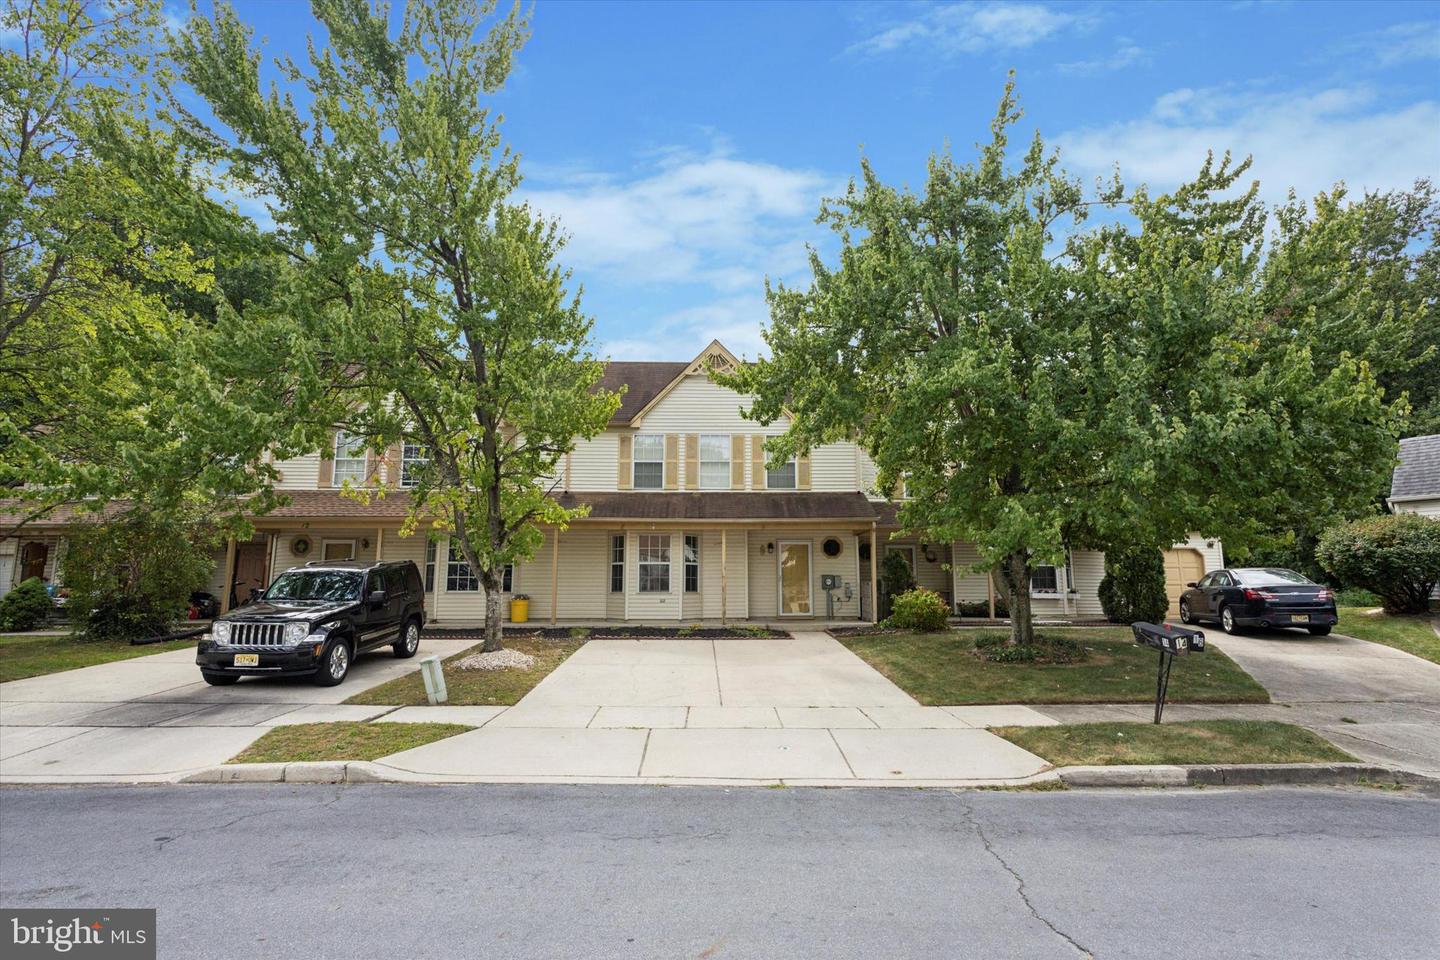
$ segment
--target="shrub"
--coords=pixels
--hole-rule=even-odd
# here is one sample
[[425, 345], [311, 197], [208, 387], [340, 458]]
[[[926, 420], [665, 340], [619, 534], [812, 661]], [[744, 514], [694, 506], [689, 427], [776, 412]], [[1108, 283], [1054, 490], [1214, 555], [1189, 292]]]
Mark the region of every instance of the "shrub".
[[997, 635], [993, 637], [983, 637], [976, 640], [976, 653], [984, 660], [995, 663], [1068, 664], [1081, 662], [1088, 658], [1088, 652], [1082, 643], [1072, 638], [1037, 635], [1034, 644], [1010, 645], [1006, 636]]
[[1331, 528], [1321, 535], [1316, 553], [1318, 561], [1334, 577], [1348, 586], [1363, 588], [1379, 596], [1388, 613], [1425, 613], [1428, 608], [1429, 597], [1440, 578], [1440, 520], [1411, 514], [1400, 514], [1363, 519]]
[[892, 551], [885, 554], [879, 565], [879, 591], [882, 604], [882, 613], [888, 616], [894, 597], [911, 589], [916, 585], [912, 568], [904, 554], [898, 551]]
[[54, 606], [43, 581], [38, 577], [32, 577], [19, 583], [0, 600], [0, 630], [15, 631], [32, 630], [42, 624]]
[[70, 592], [69, 604], [77, 633], [84, 639], [133, 641], [168, 632], [173, 622], [183, 617], [192, 592], [204, 587], [214, 566], [210, 551], [214, 542], [186, 520], [160, 517], [152, 514], [134, 514], [115, 520], [84, 525], [73, 532], [63, 561], [64, 581]]
[[[957, 604], [957, 611], [961, 617], [989, 619], [989, 601], [962, 601]], [[995, 599], [995, 614], [998, 619], [1008, 617], [1008, 607], [1005, 599], [997, 595]]]
[[1159, 622], [1165, 618], [1169, 604], [1167, 595], [1163, 554], [1159, 549], [1141, 547], [1106, 551], [1105, 560], [1105, 574], [1099, 586], [1098, 594], [1106, 618], [1112, 622], [1129, 624], [1138, 621]]
[[885, 626], [922, 631], [937, 631], [945, 628], [949, 614], [948, 606], [939, 594], [924, 588], [915, 588], [899, 594], [892, 598], [892, 612], [885, 622]]
[[1335, 591], [1335, 599], [1338, 606], [1366, 607], [1373, 607], [1381, 605], [1381, 598], [1370, 591], [1360, 588], [1349, 587]]

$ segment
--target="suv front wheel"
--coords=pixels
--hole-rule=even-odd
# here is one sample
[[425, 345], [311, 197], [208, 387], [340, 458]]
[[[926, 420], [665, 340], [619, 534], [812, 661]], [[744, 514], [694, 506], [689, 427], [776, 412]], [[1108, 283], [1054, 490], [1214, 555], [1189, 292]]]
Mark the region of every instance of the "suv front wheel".
[[336, 641], [326, 653], [314, 676], [314, 683], [319, 686], [334, 686], [340, 684], [348, 674], [351, 662], [351, 654], [348, 644], [344, 641]]
[[413, 657], [418, 650], [420, 639], [420, 629], [417, 621], [412, 619], [406, 623], [399, 641], [393, 645], [394, 656], [403, 659]]

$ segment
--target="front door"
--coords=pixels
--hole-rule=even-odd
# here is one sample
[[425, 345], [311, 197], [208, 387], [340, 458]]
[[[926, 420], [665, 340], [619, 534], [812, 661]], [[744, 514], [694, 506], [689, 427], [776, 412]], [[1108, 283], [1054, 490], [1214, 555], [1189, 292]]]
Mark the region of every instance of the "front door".
[[237, 545], [232, 605], [249, 603], [253, 590], [264, 590], [266, 586], [267, 546], [263, 543], [245, 543]]
[[32, 578], [43, 578], [45, 569], [48, 559], [49, 546], [41, 542], [29, 542], [21, 550], [21, 566], [20, 583]]
[[778, 543], [779, 608], [777, 613], [782, 616], [809, 616], [813, 613], [811, 587], [811, 545], [807, 542], [782, 542]]

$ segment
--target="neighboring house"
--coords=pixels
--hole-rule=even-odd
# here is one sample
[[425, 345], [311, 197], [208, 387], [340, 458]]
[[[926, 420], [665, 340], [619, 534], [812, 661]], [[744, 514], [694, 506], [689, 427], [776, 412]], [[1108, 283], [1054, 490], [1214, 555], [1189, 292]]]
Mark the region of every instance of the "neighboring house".
[[1399, 462], [1392, 475], [1392, 483], [1388, 501], [1391, 510], [1396, 513], [1409, 513], [1440, 518], [1440, 434], [1400, 439]]
[[[978, 557], [972, 545], [898, 536], [895, 506], [874, 491], [876, 468], [858, 444], [830, 443], [772, 471], [765, 466], [765, 439], [785, 431], [784, 421], [763, 428], [739, 415], [746, 399], [711, 381], [710, 370], [740, 362], [716, 341], [689, 362], [610, 362], [602, 385], [629, 389], [605, 431], [562, 458], [557, 496], [567, 505], [588, 504], [591, 512], [562, 532], [551, 529], [537, 555], [505, 574], [505, 593], [529, 595], [532, 621], [624, 620], [684, 623], [725, 619], [872, 619], [880, 552], [900, 551], [910, 563], [918, 583], [942, 594], [950, 605], [978, 604], [987, 609], [993, 592], [988, 577], [965, 571]], [[425, 457], [423, 448], [405, 445], [376, 458], [342, 434], [335, 438], [330, 458], [317, 454], [275, 463], [290, 504], [255, 520], [256, 535], [247, 543], [230, 544], [220, 557], [211, 591], [227, 601], [231, 582], [239, 600], [286, 568], [314, 560], [410, 559], [423, 570], [430, 618], [442, 624], [483, 621], [484, 601], [477, 579], [444, 537], [398, 536], [407, 505], [406, 476]], [[1103, 574], [1103, 553], [1075, 549], [1059, 567], [1039, 567], [1031, 587], [1038, 616], [1099, 616], [1098, 586]], [[62, 519], [30, 527], [20, 539], [0, 545], [0, 594], [24, 574], [52, 575], [64, 524]], [[1166, 554], [1173, 596], [1208, 570], [1224, 566], [1218, 542], [1194, 538]], [[363, 506], [339, 490], [347, 479], [354, 485], [383, 485], [394, 491]]]

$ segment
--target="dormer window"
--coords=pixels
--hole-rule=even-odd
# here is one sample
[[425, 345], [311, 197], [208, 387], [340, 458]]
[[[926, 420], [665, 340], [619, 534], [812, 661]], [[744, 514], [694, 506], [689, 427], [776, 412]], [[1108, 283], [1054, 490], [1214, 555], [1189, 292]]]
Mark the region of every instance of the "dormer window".
[[366, 465], [366, 453], [364, 439], [342, 431], [336, 433], [332, 476], [335, 487], [342, 486], [347, 480], [354, 486], [362, 485], [365, 481]]
[[633, 472], [632, 481], [634, 489], [664, 489], [664, 436], [659, 434], [653, 435], [635, 435], [633, 443]]

